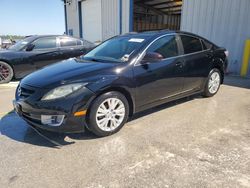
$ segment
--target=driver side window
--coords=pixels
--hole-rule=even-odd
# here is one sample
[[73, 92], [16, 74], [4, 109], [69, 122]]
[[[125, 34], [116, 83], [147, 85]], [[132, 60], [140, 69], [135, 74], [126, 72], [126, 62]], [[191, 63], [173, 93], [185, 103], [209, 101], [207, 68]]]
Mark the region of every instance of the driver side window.
[[45, 49], [56, 48], [57, 46], [56, 41], [56, 37], [46, 37], [38, 39], [33, 42], [34, 46], [33, 50], [41, 50]]
[[164, 59], [174, 57], [179, 55], [178, 49], [178, 45], [176, 40], [176, 36], [172, 35], [171, 35], [160, 38], [156, 41], [148, 48], [147, 52], [153, 52], [158, 53], [162, 55]]

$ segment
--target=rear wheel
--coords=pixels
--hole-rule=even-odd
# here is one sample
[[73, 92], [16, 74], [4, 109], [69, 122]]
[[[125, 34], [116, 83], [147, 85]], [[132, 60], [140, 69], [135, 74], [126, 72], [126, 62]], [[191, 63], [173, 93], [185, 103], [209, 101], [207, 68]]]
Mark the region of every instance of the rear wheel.
[[211, 70], [209, 75], [207, 81], [204, 92], [203, 91], [203, 96], [207, 97], [211, 97], [215, 95], [218, 91], [220, 87], [222, 78], [221, 75], [220, 71], [217, 69], [215, 68]]
[[98, 97], [93, 103], [90, 109], [88, 120], [88, 126], [91, 131], [98, 136], [102, 136], [101, 137], [110, 135], [115, 133], [119, 131], [127, 121], [129, 112], [129, 105], [127, 100], [125, 96], [118, 92], [116, 92], [112, 91], [104, 94]]
[[5, 83], [7, 83], [11, 81], [13, 77], [13, 70], [11, 66], [6, 63], [2, 61], [0, 61], [0, 84]]

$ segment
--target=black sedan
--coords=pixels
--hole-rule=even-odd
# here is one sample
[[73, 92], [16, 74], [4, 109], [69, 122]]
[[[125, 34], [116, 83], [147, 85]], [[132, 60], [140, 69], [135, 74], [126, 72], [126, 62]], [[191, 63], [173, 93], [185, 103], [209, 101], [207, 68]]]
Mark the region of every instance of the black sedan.
[[72, 59], [61, 62], [45, 68], [29, 75], [22, 80], [16, 91], [16, 97], [14, 104], [17, 113], [27, 122], [33, 126], [52, 131], [63, 132], [79, 132], [83, 131], [87, 128], [98, 136], [105, 136], [110, 135], [119, 131], [125, 123], [129, 117], [138, 112], [167, 102], [191, 95], [199, 93], [206, 97], [211, 97], [217, 93], [223, 81], [225, 71], [227, 67], [227, 58], [228, 52], [205, 39], [196, 35], [184, 32], [164, 31], [157, 31], [155, 32], [149, 32], [128, 34], [119, 36], [106, 41], [88, 53], [81, 59]]
[[7, 50], [0, 51], [0, 84], [9, 82], [13, 78], [19, 79], [22, 78], [30, 73], [43, 67], [65, 59], [66, 59], [82, 55], [94, 47], [94, 44], [90, 43], [90, 42], [63, 35], [62, 36], [56, 35], [44, 35], [42, 36], [31, 36], [24, 39], [12, 46]]

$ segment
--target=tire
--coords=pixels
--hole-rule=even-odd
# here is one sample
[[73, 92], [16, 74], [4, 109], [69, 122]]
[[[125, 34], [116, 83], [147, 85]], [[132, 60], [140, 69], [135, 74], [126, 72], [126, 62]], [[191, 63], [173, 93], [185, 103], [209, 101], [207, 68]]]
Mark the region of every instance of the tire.
[[13, 77], [14, 73], [12, 67], [8, 64], [2, 61], [0, 61], [0, 84], [7, 83], [11, 81]]
[[118, 132], [124, 125], [127, 121], [129, 113], [129, 105], [127, 100], [125, 96], [118, 92], [112, 91], [101, 95], [93, 101], [88, 114], [87, 117], [88, 129], [96, 135], [102, 137], [111, 135]]
[[211, 97], [213, 96], [219, 91], [222, 80], [221, 72], [216, 68], [215, 68], [211, 70], [207, 79], [207, 80], [204, 91], [202, 95], [205, 97]]

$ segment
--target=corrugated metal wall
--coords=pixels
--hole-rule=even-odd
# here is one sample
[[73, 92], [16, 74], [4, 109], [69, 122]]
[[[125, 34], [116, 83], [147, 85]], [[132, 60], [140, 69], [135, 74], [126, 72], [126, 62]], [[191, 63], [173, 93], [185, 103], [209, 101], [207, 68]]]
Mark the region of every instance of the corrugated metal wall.
[[104, 40], [114, 36], [120, 34], [120, 10], [119, 5], [120, 1], [118, 0], [102, 0], [102, 39]]
[[102, 7], [101, 0], [85, 0], [87, 1], [82, 1], [81, 5], [82, 11], [82, 26], [83, 38], [88, 40], [92, 42], [98, 42], [102, 41]]
[[78, 13], [77, 1], [72, 1], [72, 2], [69, 6], [69, 4], [66, 5], [67, 17], [68, 32], [67, 30], [68, 34], [70, 29], [73, 33], [73, 36], [78, 37], [79, 37], [79, 25], [78, 20], [79, 22]]
[[[103, 41], [113, 36], [121, 34], [128, 33], [130, 29], [130, 11], [131, 5], [130, 7], [131, 0], [81, 0], [82, 19], [82, 33], [84, 38], [93, 42], [99, 41]], [[78, 0], [72, 0], [71, 4], [67, 4], [67, 21], [68, 29], [73, 30], [73, 35], [76, 37], [80, 37], [79, 28], [79, 19], [78, 4]]]
[[220, 46], [226, 47], [229, 50], [230, 54], [229, 71], [239, 75], [242, 62], [242, 60], [244, 45], [246, 39], [250, 39], [250, 0], [183, 0], [183, 5], [181, 26], [181, 30], [186, 31], [192, 32], [202, 36], [210, 40]]
[[102, 30], [103, 40], [105, 40], [116, 35], [127, 33], [129, 32], [130, 16], [130, 0], [102, 0]]
[[130, 2], [132, 1], [128, 0], [121, 0], [122, 2], [122, 33], [125, 34], [123, 33], [127, 33], [129, 32], [130, 22]]

